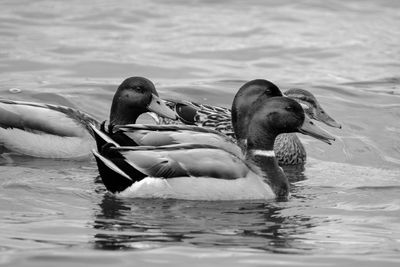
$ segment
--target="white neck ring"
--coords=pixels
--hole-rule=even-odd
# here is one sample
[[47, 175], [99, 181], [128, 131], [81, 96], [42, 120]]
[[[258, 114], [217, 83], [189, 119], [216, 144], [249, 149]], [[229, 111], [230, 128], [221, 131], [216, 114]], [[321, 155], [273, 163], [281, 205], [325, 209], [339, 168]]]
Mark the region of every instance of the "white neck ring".
[[275, 153], [274, 150], [251, 150], [251, 154], [255, 156], [274, 157], [275, 157]]

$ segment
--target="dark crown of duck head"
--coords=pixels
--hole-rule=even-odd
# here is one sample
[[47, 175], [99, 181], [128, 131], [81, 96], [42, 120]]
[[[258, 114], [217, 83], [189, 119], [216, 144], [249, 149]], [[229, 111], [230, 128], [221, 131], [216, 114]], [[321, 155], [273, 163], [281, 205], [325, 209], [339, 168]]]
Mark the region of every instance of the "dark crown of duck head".
[[248, 124], [252, 115], [249, 111], [254, 104], [257, 99], [265, 99], [276, 96], [282, 96], [280, 89], [276, 85], [269, 81], [261, 79], [257, 79], [248, 82], [243, 85], [238, 91], [235, 96], [232, 105], [232, 124], [237, 140], [245, 139], [247, 135]]
[[147, 112], [147, 107], [152, 99], [152, 94], [158, 96], [158, 94], [153, 83], [149, 80], [145, 78], [141, 77], [131, 77], [124, 80], [118, 88], [114, 96], [111, 108], [110, 115], [110, 122], [112, 125], [119, 124], [126, 124], [135, 123], [138, 116], [143, 113]]
[[276, 136], [282, 133], [298, 132], [304, 121], [305, 115], [303, 110], [299, 103], [289, 98], [283, 97], [272, 97], [268, 99], [258, 99], [250, 110], [252, 117], [248, 126], [248, 131], [247, 144], [249, 149], [257, 149], [272, 150]]
[[319, 104], [317, 100], [313, 94], [308, 91], [304, 89], [297, 88], [293, 88], [288, 90], [283, 93], [288, 97], [289, 97], [299, 102], [303, 103], [309, 107], [309, 109], [317, 109], [319, 106]]

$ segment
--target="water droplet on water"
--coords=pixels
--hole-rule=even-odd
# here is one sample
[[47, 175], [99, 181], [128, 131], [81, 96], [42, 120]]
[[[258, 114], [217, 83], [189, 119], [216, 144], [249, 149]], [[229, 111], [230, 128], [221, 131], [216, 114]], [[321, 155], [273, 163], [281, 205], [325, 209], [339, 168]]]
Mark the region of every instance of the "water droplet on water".
[[22, 92], [22, 90], [18, 88], [10, 88], [9, 91], [11, 93], [18, 93]]

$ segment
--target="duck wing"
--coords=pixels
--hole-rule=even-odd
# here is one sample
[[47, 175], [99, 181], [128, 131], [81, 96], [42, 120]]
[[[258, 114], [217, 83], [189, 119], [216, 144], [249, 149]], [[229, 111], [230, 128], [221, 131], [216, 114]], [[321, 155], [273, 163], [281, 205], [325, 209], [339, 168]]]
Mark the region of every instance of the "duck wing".
[[183, 145], [176, 145], [160, 147], [137, 147], [133, 149], [125, 147], [115, 148], [125, 159], [142, 172], [149, 176], [156, 177], [169, 178], [186, 176], [199, 177], [209, 177], [225, 179], [236, 179], [244, 176], [249, 171], [246, 165], [241, 159], [226, 151], [210, 145], [192, 144], [187, 144]]
[[0, 143], [8, 149], [22, 154], [39, 157], [54, 158], [62, 158], [81, 157], [83, 154], [90, 155], [90, 146], [87, 142], [91, 139], [91, 131], [88, 124], [98, 125], [98, 122], [90, 116], [78, 110], [72, 108], [56, 105], [0, 99]]
[[[166, 104], [178, 114], [180, 121], [185, 124], [202, 126], [212, 128], [225, 134], [229, 136], [233, 136], [233, 130], [231, 124], [231, 110], [227, 108], [222, 107], [196, 103], [196, 102], [182, 100], [170, 99], [166, 99]], [[160, 118], [160, 124], [175, 124], [176, 122], [168, 119]]]
[[204, 144], [216, 146], [240, 157], [242, 156], [241, 149], [234, 143], [232, 139], [212, 129], [195, 126], [185, 125], [153, 125], [133, 124], [131, 125], [118, 125], [113, 127], [107, 134], [111, 139], [111, 140], [106, 137], [101, 137], [101, 133], [96, 129], [93, 129], [98, 144], [98, 149], [100, 152], [102, 146], [107, 143], [112, 143], [124, 146], [133, 146], [137, 145], [142, 146], [160, 146], [181, 144], [188, 143]]
[[[175, 145], [159, 147], [149, 146], [127, 147], [117, 147], [109, 146], [103, 149], [101, 155], [95, 151], [94, 154], [98, 162], [99, 171], [104, 183], [109, 190], [116, 192], [115, 187], [120, 189], [129, 183], [127, 177], [131, 179], [130, 184], [140, 180], [147, 176], [152, 177], [165, 179], [183, 177], [202, 178], [206, 177], [209, 178], [232, 180], [244, 177], [248, 174], [250, 170], [244, 161], [232, 154], [226, 151], [210, 145], [188, 144], [183, 145]], [[109, 174], [119, 172], [118, 178], [109, 179]]]
[[24, 130], [36, 131], [63, 136], [80, 136], [85, 135], [85, 131], [89, 129], [88, 124], [90, 123], [95, 125], [99, 124], [96, 119], [76, 109], [63, 106], [48, 104], [43, 104], [31, 102], [15, 101], [3, 99], [0, 99], [0, 126], [4, 128], [16, 128]]

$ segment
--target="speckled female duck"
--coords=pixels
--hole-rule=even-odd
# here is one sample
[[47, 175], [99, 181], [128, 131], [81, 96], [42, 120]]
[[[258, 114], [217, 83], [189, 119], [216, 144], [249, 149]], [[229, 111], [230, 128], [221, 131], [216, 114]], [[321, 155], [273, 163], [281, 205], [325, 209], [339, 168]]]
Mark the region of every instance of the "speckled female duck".
[[284, 200], [289, 194], [289, 185], [287, 177], [279, 166], [274, 155], [273, 147], [276, 136], [282, 133], [299, 132], [327, 141], [325, 135], [320, 135], [319, 128], [312, 124], [304, 123], [304, 112], [300, 105], [295, 101], [286, 97], [257, 98], [249, 113], [249, 120], [245, 152], [243, 157], [239, 157], [218, 146], [199, 144], [187, 144], [163, 146], [149, 146], [121, 147], [116, 144], [108, 144], [102, 147], [101, 153], [94, 151], [98, 166], [100, 175], [107, 189], [112, 192], [119, 192], [121, 196], [159, 198], [173, 198], [199, 200], [228, 200], [251, 199], [267, 199], [277, 197]]
[[[99, 126], [99, 122], [91, 116], [78, 110], [64, 106], [17, 101], [0, 99], [0, 144], [10, 151], [29, 156], [48, 158], [79, 159], [83, 159], [91, 156], [91, 149], [95, 147], [95, 143], [92, 135], [92, 131], [89, 125]], [[135, 124], [137, 117], [143, 113], [151, 111], [171, 119], [176, 119], [176, 114], [161, 101], [155, 88], [152, 82], [147, 79], [140, 77], [132, 77], [123, 81], [116, 91], [112, 102], [110, 114], [110, 124]]]

